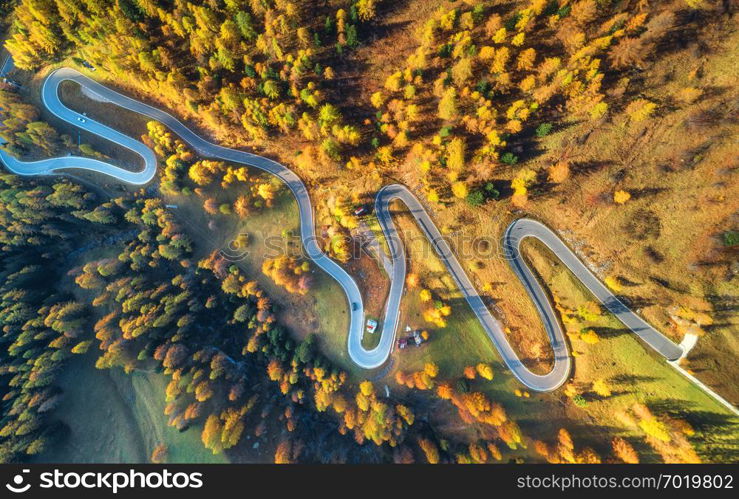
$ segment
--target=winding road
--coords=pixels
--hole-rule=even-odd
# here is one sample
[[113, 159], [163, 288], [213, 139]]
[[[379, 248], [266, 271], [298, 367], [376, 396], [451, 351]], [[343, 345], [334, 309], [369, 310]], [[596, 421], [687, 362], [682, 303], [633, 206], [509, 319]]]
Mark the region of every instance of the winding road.
[[490, 312], [440, 232], [419, 200], [405, 186], [394, 184], [382, 188], [375, 199], [376, 214], [388, 244], [392, 261], [391, 285], [385, 308], [384, 324], [378, 346], [370, 350], [362, 346], [364, 311], [362, 296], [354, 279], [340, 266], [323, 253], [315, 236], [314, 214], [307, 188], [296, 174], [281, 164], [261, 156], [216, 145], [199, 136], [170, 114], [117, 92], [69, 68], [60, 68], [51, 73], [42, 85], [42, 102], [53, 115], [70, 124], [102, 137], [134, 152], [143, 159], [144, 167], [141, 171], [131, 171], [94, 159], [71, 156], [25, 162], [0, 149], [0, 158], [11, 172], [21, 175], [45, 175], [62, 173], [70, 169], [80, 169], [98, 172], [130, 184], [142, 185], [151, 181], [156, 174], [157, 162], [154, 152], [141, 142], [80, 114], [64, 105], [59, 98], [59, 85], [65, 81], [73, 81], [111, 103], [161, 122], [188, 144], [201, 156], [256, 167], [277, 176], [292, 192], [298, 202], [301, 238], [308, 257], [340, 284], [349, 302], [350, 320], [348, 339], [348, 354], [359, 367], [370, 369], [379, 367], [387, 361], [394, 347], [406, 274], [406, 257], [404, 247], [393, 222], [389, 206], [395, 199], [403, 202], [436, 251], [506, 364], [520, 381], [530, 389], [538, 391], [552, 391], [567, 381], [571, 368], [571, 359], [563, 331], [547, 296], [520, 253], [521, 242], [528, 237], [536, 238], [546, 245], [607, 308], [646, 343], [669, 361], [677, 360], [683, 353], [682, 347], [673, 343], [629, 309], [605, 287], [552, 230], [535, 220], [519, 219], [509, 225], [503, 238], [504, 255], [534, 302], [550, 339], [555, 359], [552, 371], [545, 375], [534, 374], [522, 363], [506, 337], [503, 326]]

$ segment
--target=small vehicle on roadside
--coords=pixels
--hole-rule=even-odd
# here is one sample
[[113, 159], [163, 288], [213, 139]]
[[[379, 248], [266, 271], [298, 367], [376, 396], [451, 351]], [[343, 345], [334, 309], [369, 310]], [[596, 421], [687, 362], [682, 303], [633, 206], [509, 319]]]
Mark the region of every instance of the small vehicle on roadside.
[[86, 119], [81, 117], [78, 117], [77, 120], [82, 123], [86, 123]]
[[366, 329], [367, 333], [372, 334], [376, 331], [378, 324], [377, 320], [372, 319], [368, 319], [366, 323]]
[[353, 212], [355, 216], [362, 216], [368, 214], [370, 211], [366, 205], [359, 205]]
[[422, 334], [420, 330], [414, 330], [411, 334], [404, 337], [398, 339], [397, 344], [398, 349], [404, 349], [409, 346], [419, 346], [423, 344], [426, 340]]

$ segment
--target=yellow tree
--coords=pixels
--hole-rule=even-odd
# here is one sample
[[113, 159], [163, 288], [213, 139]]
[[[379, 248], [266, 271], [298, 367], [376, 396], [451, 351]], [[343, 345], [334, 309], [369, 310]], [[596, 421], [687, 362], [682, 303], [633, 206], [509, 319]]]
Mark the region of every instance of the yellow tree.
[[604, 379], [598, 379], [593, 382], [592, 387], [593, 391], [597, 394], [602, 397], [609, 397], [612, 393], [608, 385]]
[[457, 62], [452, 68], [451, 72], [453, 81], [457, 87], [462, 87], [473, 75], [471, 58], [465, 57]]
[[290, 440], [282, 440], [278, 445], [275, 451], [274, 462], [276, 464], [290, 464], [294, 462], [292, 458], [292, 446]]
[[639, 464], [639, 456], [631, 444], [621, 437], [616, 437], [612, 439], [611, 443], [614, 455], [623, 462], [627, 464]]
[[614, 194], [613, 199], [616, 204], [620, 204], [621, 205], [626, 203], [631, 198], [631, 194], [627, 191], [623, 190], [618, 190], [614, 192]]
[[424, 373], [426, 373], [429, 377], [434, 378], [438, 375], [439, 369], [438, 365], [432, 362], [427, 362], [424, 366]]
[[550, 181], [556, 183], [561, 183], [565, 181], [569, 176], [570, 172], [570, 167], [568, 161], [562, 160], [549, 167], [548, 172], [548, 176]]
[[452, 184], [452, 192], [454, 196], [458, 198], [465, 199], [468, 195], [468, 189], [465, 183], [461, 181], [457, 181]]
[[418, 274], [413, 273], [409, 273], [406, 278], [406, 285], [409, 289], [413, 289], [417, 287], [420, 283], [420, 279], [418, 275]]
[[454, 394], [452, 387], [447, 383], [442, 383], [437, 386], [437, 396], [442, 399], [447, 400], [451, 399]]
[[211, 414], [207, 419], [201, 435], [201, 439], [205, 447], [212, 451], [213, 455], [222, 452], [223, 448], [221, 440], [221, 434], [223, 427], [222, 423], [219, 417], [213, 414]]
[[478, 363], [476, 367], [477, 373], [483, 378], [488, 380], [492, 380], [494, 376], [493, 368], [490, 364], [484, 363]]
[[645, 99], [637, 99], [629, 104], [626, 109], [626, 113], [633, 122], [641, 122], [650, 116], [656, 108], [656, 104]]
[[438, 109], [438, 115], [440, 119], [448, 121], [454, 120], [457, 116], [457, 99], [456, 90], [452, 87], [445, 90], [443, 95], [439, 102]]
[[240, 195], [234, 203], [234, 211], [238, 216], [242, 218], [246, 218], [250, 211], [250, 200], [248, 196]]
[[446, 149], [446, 160], [447, 162], [446, 167], [455, 172], [460, 172], [464, 169], [465, 161], [465, 141], [461, 138], [456, 137], [450, 141]]
[[534, 65], [536, 57], [536, 51], [532, 48], [528, 48], [520, 53], [517, 59], [516, 66], [518, 70], [522, 70], [527, 71], [532, 69]]
[[368, 21], [374, 19], [376, 15], [376, 0], [358, 0], [355, 5], [357, 10], [357, 14], [360, 19], [364, 21]]
[[424, 438], [419, 438], [418, 442], [419, 446], [423, 451], [427, 461], [430, 464], [439, 464], [440, 458], [438, 448], [434, 442], [428, 439]]

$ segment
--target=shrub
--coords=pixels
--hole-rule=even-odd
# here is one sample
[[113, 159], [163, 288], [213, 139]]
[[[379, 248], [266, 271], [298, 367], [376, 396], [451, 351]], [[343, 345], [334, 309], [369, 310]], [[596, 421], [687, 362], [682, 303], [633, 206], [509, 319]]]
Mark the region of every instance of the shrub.
[[482, 192], [478, 190], [475, 190], [468, 194], [466, 201], [472, 206], [481, 206], [484, 202], [485, 198]]
[[587, 400], [581, 395], [575, 395], [572, 399], [575, 405], [581, 408], [585, 408], [588, 404]]
[[488, 182], [484, 187], [486, 194], [489, 199], [498, 199], [500, 196], [500, 192], [496, 189], [494, 184], [492, 182]]
[[627, 202], [631, 197], [631, 195], [628, 191], [622, 190], [617, 190], [614, 194], [613, 198], [615, 203], [619, 204], [623, 204]]
[[501, 162], [511, 166], [515, 165], [518, 161], [518, 157], [510, 152], [505, 152], [501, 157]]
[[550, 132], [553, 126], [549, 123], [542, 123], [537, 127], [535, 132], [536, 136], [541, 138], [542, 137], [547, 136]]
[[728, 231], [724, 233], [722, 238], [724, 245], [730, 247], [739, 245], [739, 231]]

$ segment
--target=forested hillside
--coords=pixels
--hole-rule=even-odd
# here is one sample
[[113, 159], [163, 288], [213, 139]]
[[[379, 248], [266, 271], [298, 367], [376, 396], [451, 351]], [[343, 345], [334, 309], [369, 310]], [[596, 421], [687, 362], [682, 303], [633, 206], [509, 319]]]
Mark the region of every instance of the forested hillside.
[[71, 352], [85, 352], [89, 347], [90, 320], [88, 307], [57, 287], [70, 263], [67, 256], [87, 231], [103, 233], [112, 231], [108, 226], [115, 221], [111, 203], [102, 203], [80, 186], [63, 181], [47, 185], [27, 182], [3, 173], [0, 188], [0, 243], [3, 249], [0, 264], [0, 322], [2, 329], [0, 356], [0, 384], [3, 396], [0, 436], [0, 459], [4, 462], [22, 460], [26, 456], [40, 453], [60, 429], [54, 424], [53, 409], [62, 395], [54, 383], [55, 376]]
[[159, 98], [191, 116], [197, 115], [208, 126], [225, 134], [229, 127], [240, 126], [256, 141], [262, 141], [272, 132], [314, 127], [320, 121], [323, 150], [336, 159], [342, 146], [358, 144], [359, 136], [356, 128], [344, 125], [335, 108], [326, 105], [324, 85], [336, 75], [327, 61], [357, 46], [359, 26], [375, 17], [375, 1], [340, 2], [334, 7], [327, 2], [317, 8], [309, 2], [269, 1], [250, 1], [162, 2], [142, 0], [65, 1], [45, 0], [40, 2], [22, 2], [15, 12], [14, 34], [7, 44], [19, 68], [36, 69], [46, 62], [63, 57], [74, 51], [93, 64], [101, 67], [120, 82]]
[[[203, 425], [202, 442], [215, 453], [236, 446], [246, 430], [258, 436], [283, 426], [294, 437], [284, 438], [275, 459], [286, 462], [302, 458], [310, 461], [359, 460], [357, 444], [372, 442], [377, 450], [363, 453], [362, 459], [388, 460], [386, 444], [398, 448], [396, 459], [412, 460], [411, 436], [428, 432], [424, 425], [415, 431], [413, 409], [381, 397], [367, 380], [356, 389], [346, 384], [346, 374], [336, 369], [316, 350], [313, 338], [297, 343], [275, 322], [269, 298], [219, 253], [198, 262], [192, 260], [190, 243], [158, 199], [139, 197], [95, 205], [93, 196], [74, 184], [33, 185], [6, 175], [3, 186], [3, 343], [3, 380], [5, 387], [2, 439], [3, 461], [16, 461], [43, 451], [45, 445], [53, 445], [64, 429], [54, 424], [53, 409], [63, 395], [54, 385], [54, 377], [70, 354], [84, 354], [92, 347], [102, 350], [95, 366], [101, 369], [121, 367], [126, 371], [155, 367], [171, 378], [166, 391], [168, 423], [183, 431], [193, 424]], [[93, 223], [126, 232], [135, 227], [136, 236], [124, 245], [117, 256], [88, 262], [63, 273], [71, 264], [66, 256], [80, 236]], [[490, 424], [502, 427], [501, 435], [514, 449], [522, 436], [513, 422], [506, 421], [505, 410], [479, 393], [466, 404], [476, 404], [475, 413], [496, 411]], [[84, 303], [56, 290], [69, 275], [80, 288], [93, 291], [91, 303]], [[429, 363], [421, 377], [430, 388], [438, 368]], [[421, 448], [438, 446], [424, 437]]]

